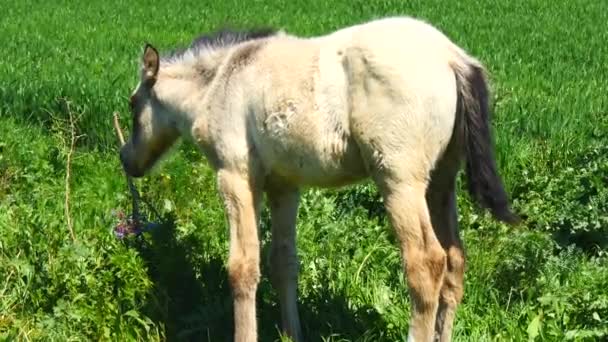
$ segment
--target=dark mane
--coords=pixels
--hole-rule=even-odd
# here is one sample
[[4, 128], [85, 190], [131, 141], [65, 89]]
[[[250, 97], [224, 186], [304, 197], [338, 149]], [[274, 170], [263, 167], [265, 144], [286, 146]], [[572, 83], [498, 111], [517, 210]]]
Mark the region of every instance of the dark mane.
[[256, 39], [269, 37], [276, 34], [276, 30], [269, 28], [263, 28], [259, 29], [246, 31], [237, 31], [229, 29], [223, 29], [210, 34], [205, 34], [198, 37], [193, 41], [190, 47], [193, 48], [211, 48], [222, 47], [237, 44], [242, 42]]
[[193, 40], [188, 48], [176, 50], [163, 57], [163, 60], [171, 60], [178, 59], [188, 52], [196, 52], [202, 50], [212, 50], [218, 48], [226, 47], [252, 40], [269, 37], [277, 34], [277, 30], [270, 28], [261, 28], [250, 30], [235, 30], [227, 28], [224, 28], [211, 33], [203, 34]]

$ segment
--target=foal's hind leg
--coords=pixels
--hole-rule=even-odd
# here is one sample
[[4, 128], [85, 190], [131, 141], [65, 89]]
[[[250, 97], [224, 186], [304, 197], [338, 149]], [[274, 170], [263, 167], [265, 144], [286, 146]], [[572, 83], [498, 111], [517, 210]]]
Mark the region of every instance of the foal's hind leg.
[[427, 194], [427, 199], [430, 209], [433, 226], [437, 236], [447, 255], [447, 269], [440, 293], [438, 310], [435, 325], [436, 339], [442, 342], [451, 341], [453, 323], [456, 310], [463, 296], [463, 286], [465, 263], [464, 249], [458, 231], [456, 197], [454, 181], [455, 176], [450, 176], [451, 179], [432, 181]]
[[440, 293], [439, 302], [435, 325], [435, 338], [442, 342], [451, 341], [453, 323], [456, 310], [463, 297], [463, 286], [465, 267], [465, 255], [458, 229], [456, 193], [456, 179], [460, 164], [460, 150], [458, 136], [454, 136], [431, 174], [431, 179], [426, 195], [434, 231], [447, 255], [447, 265], [446, 272]]
[[432, 341], [434, 334], [434, 327], [439, 295], [446, 265], [446, 255], [434, 233], [425, 199], [426, 184], [422, 181], [400, 182], [381, 181], [380, 188], [383, 194], [387, 211], [400, 243], [401, 256], [412, 303], [412, 314], [410, 324], [408, 341]]
[[271, 248], [269, 256], [270, 278], [272, 284], [279, 296], [282, 324], [282, 329], [294, 342], [302, 341], [302, 337], [297, 305], [297, 285], [299, 266], [296, 249], [296, 219], [299, 202], [299, 193], [297, 189], [289, 187], [271, 185], [267, 190], [271, 213], [272, 227], [272, 237]]

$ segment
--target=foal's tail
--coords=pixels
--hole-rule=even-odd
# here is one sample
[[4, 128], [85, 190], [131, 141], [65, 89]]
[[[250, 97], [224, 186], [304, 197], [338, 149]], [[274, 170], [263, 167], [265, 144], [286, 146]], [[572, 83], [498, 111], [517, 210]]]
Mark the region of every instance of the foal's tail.
[[461, 125], [464, 142], [468, 191], [480, 206], [487, 208], [496, 219], [513, 225], [519, 221], [519, 217], [510, 210], [508, 197], [496, 165], [490, 127], [489, 91], [484, 68], [478, 61], [461, 53], [459, 60], [453, 66], [456, 78], [458, 94], [458, 115]]

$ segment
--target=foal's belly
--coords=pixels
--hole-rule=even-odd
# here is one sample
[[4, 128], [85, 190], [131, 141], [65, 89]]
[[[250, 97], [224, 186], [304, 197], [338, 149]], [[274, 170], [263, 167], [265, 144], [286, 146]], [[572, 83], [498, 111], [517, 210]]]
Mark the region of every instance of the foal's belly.
[[367, 172], [357, 144], [350, 135], [338, 127], [328, 127], [326, 120], [314, 120], [314, 114], [306, 120], [296, 120], [289, 125], [284, 122], [272, 122], [274, 119], [267, 120], [266, 130], [261, 133], [261, 143], [258, 147], [258, 152], [261, 156], [268, 171], [283, 178], [294, 185], [306, 186], [337, 187], [347, 185], [360, 180], [367, 176]]
[[276, 154], [270, 169], [273, 174], [279, 175], [292, 184], [306, 186], [337, 187], [347, 185], [362, 179], [367, 175], [362, 161], [354, 147], [347, 148], [347, 150], [340, 154], [331, 154], [308, 145], [303, 145], [298, 147], [288, 148], [282, 153]]

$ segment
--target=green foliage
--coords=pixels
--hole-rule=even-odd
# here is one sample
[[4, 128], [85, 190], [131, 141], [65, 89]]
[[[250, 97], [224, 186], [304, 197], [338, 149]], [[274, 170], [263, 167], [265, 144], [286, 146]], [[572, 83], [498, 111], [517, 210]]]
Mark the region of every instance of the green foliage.
[[[138, 239], [119, 241], [110, 232], [117, 221], [113, 211], [129, 209], [128, 191], [119, 166], [110, 119], [114, 109], [126, 114], [126, 99], [137, 79], [137, 63], [145, 40], [164, 50], [187, 45], [194, 36], [227, 23], [241, 26], [274, 25], [302, 35], [314, 35], [382, 15], [409, 14], [429, 20], [482, 60], [490, 71], [495, 97], [494, 125], [499, 166], [516, 208], [526, 218], [523, 226], [509, 229], [472, 205], [459, 178], [459, 218], [468, 258], [465, 295], [454, 329], [455, 340], [491, 340], [594, 341], [608, 338], [608, 143], [608, 73], [604, 72], [608, 61], [608, 3], [604, 1], [436, 1], [250, 1], [246, 6], [239, 2], [166, 1], [153, 4], [120, 0], [88, 2], [9, 0], [0, 23], [0, 164], [0, 340], [230, 340], [232, 335], [232, 306], [225, 268], [228, 242], [223, 210], [215, 189], [214, 175], [193, 146], [184, 143], [162, 163], [162, 169], [137, 182], [143, 194], [162, 212], [164, 225]], [[369, 183], [338, 190], [309, 190], [304, 193], [299, 214], [298, 243], [301, 268], [299, 307], [305, 335], [315, 341], [390, 341], [406, 339], [409, 305], [398, 251], [377, 190]], [[67, 99], [75, 113], [82, 113], [77, 133], [82, 135], [72, 166], [71, 211], [77, 242], [70, 239], [64, 213], [66, 149], [63, 121], [68, 115]], [[278, 341], [279, 306], [263, 264], [263, 278], [258, 295], [261, 341]], [[261, 233], [266, 257], [269, 238], [268, 210], [263, 211]]]
[[[82, 190], [87, 188], [107, 191], [105, 195], [119, 194], [120, 183], [106, 176], [116, 165], [100, 162], [91, 154], [78, 159], [74, 166], [75, 170], [85, 167], [90, 169], [79, 178], [80, 185], [74, 193], [74, 219], [78, 228], [78, 242], [72, 242], [68, 234], [63, 213], [63, 185], [61, 181], [65, 166], [63, 161], [56, 159], [58, 142], [48, 138], [37, 140], [41, 133], [34, 128], [26, 128], [15, 125], [13, 121], [3, 119], [0, 132], [5, 150], [2, 155], [1, 178], [10, 180], [1, 195], [0, 210], [0, 271], [3, 286], [0, 295], [0, 335], [19, 337], [65, 340], [85, 338], [119, 339], [123, 336], [144, 338], [160, 333], [152, 321], [137, 312], [144, 303], [152, 283], [147, 277], [146, 269], [135, 252], [120, 245], [109, 233], [111, 221], [109, 215], [111, 201], [118, 202], [116, 196], [102, 203], [86, 200]], [[104, 197], [92, 195], [100, 200]], [[88, 213], [79, 215], [84, 209]]]
[[520, 182], [516, 187], [516, 192], [522, 194], [517, 199], [517, 203], [529, 218], [529, 223], [537, 228], [552, 231], [565, 231], [570, 233], [589, 232], [608, 233], [608, 145], [599, 143], [590, 146], [582, 154], [563, 164], [561, 168], [547, 174], [546, 169], [540, 169], [534, 166], [529, 170], [524, 170]]
[[546, 338], [551, 339], [584, 340], [588, 341], [604, 339], [608, 336], [608, 277], [608, 263], [605, 257], [601, 258], [594, 257], [582, 264], [575, 261], [581, 259], [581, 253], [570, 247], [558, 256], [554, 256], [547, 261], [547, 269], [538, 280], [539, 285], [543, 290], [542, 295], [537, 298], [539, 305], [537, 316], [542, 327], [539, 332]]

